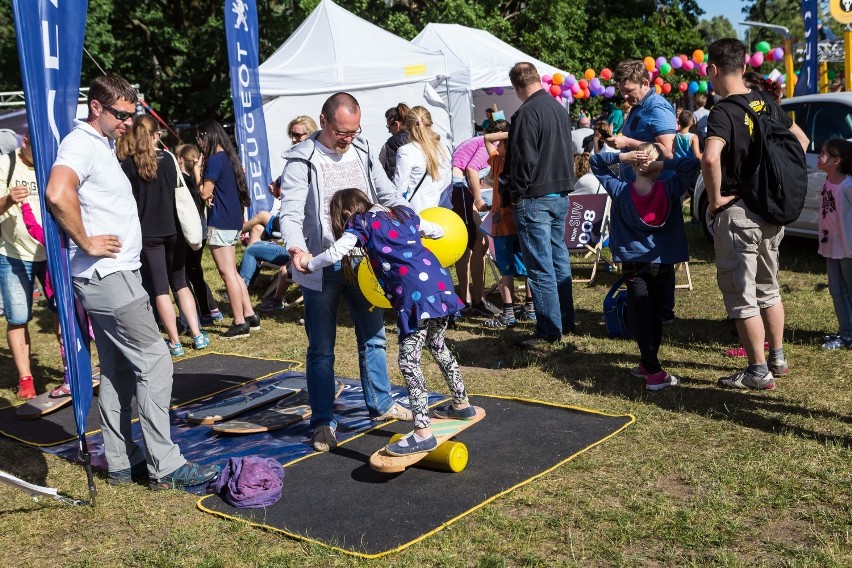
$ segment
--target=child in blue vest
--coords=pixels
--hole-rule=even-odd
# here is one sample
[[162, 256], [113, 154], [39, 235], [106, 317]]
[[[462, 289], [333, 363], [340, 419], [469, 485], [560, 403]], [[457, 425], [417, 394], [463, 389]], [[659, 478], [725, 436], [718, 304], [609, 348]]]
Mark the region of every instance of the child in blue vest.
[[[622, 153], [601, 153], [593, 155], [590, 160], [591, 169], [612, 199], [610, 247], [615, 261], [621, 263], [628, 290], [628, 320], [640, 350], [641, 363], [630, 372], [634, 377], [646, 379], [646, 389], [654, 391], [676, 385], [679, 379], [662, 369], [658, 357], [662, 336], [663, 309], [666, 304], [666, 290], [674, 286], [674, 265], [688, 260], [688, 247], [681, 207], [681, 198], [688, 190], [700, 165], [699, 159], [691, 158], [657, 161], [661, 153], [655, 144], [641, 144], [636, 151]], [[612, 173], [610, 166], [620, 162], [633, 164], [636, 172], [636, 181], [624, 182]], [[662, 169], [673, 169], [675, 174], [663, 180], [657, 179]]]
[[396, 456], [427, 452], [437, 447], [428, 412], [428, 394], [420, 363], [422, 349], [425, 344], [438, 364], [452, 394], [452, 403], [432, 411], [437, 417], [469, 420], [475, 418], [475, 410], [469, 403], [457, 361], [445, 344], [445, 334], [450, 316], [461, 311], [464, 304], [454, 291], [450, 275], [433, 254], [422, 245], [420, 233], [432, 238], [443, 237], [443, 229], [437, 225], [421, 219], [410, 208], [401, 206], [390, 209], [371, 203], [362, 190], [351, 188], [336, 192], [330, 201], [329, 212], [333, 234], [338, 240], [317, 258], [305, 253], [300, 260], [302, 267], [312, 272], [341, 261], [350, 266], [346, 256], [357, 248], [364, 249], [378, 281], [396, 314], [399, 334], [399, 366], [407, 384], [414, 420], [414, 433], [386, 447], [388, 453]]

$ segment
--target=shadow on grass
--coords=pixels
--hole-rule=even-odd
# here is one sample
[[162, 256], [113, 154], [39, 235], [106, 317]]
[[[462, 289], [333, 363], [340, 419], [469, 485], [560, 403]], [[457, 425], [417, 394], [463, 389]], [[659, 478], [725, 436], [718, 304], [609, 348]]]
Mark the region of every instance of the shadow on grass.
[[[0, 470], [31, 483], [43, 486], [47, 484], [47, 477], [48, 469], [45, 456], [39, 449], [24, 446], [6, 438], [0, 437]], [[0, 407], [10, 406], [10, 401], [0, 396]], [[0, 515], [14, 511], [5, 511], [0, 507]]]

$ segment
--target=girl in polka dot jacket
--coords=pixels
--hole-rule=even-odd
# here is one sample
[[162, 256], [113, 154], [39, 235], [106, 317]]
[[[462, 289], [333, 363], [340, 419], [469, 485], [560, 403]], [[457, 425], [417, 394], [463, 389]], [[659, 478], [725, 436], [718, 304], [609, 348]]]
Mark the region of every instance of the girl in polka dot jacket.
[[392, 455], [405, 455], [430, 451], [438, 445], [431, 430], [428, 409], [428, 396], [420, 362], [422, 349], [425, 344], [440, 367], [452, 395], [452, 403], [432, 411], [437, 417], [468, 420], [475, 417], [475, 410], [469, 403], [456, 359], [445, 345], [445, 334], [450, 316], [460, 311], [464, 304], [454, 292], [451, 277], [431, 252], [422, 245], [420, 233], [434, 239], [444, 235], [441, 226], [420, 219], [412, 209], [402, 206], [390, 208], [372, 204], [362, 190], [351, 188], [334, 193], [329, 207], [332, 230], [337, 241], [317, 258], [305, 253], [300, 260], [302, 267], [312, 272], [343, 260], [349, 266], [346, 256], [358, 247], [364, 250], [381, 287], [398, 317], [399, 345], [399, 367], [407, 383], [415, 428], [414, 433], [385, 448]]

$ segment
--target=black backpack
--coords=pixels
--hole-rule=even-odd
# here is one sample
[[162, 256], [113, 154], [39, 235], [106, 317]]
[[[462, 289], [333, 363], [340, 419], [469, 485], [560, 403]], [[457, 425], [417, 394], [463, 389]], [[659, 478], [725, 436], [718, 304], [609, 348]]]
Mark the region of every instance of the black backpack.
[[778, 225], [786, 225], [798, 219], [802, 211], [807, 193], [808, 175], [804, 151], [797, 137], [778, 119], [779, 107], [763, 93], [758, 93], [771, 112], [757, 114], [749, 106], [736, 98], [727, 98], [720, 102], [731, 102], [744, 109], [753, 122], [753, 143], [749, 158], [752, 165], [747, 166], [737, 181], [740, 195], [750, 210], [758, 214], [768, 222]]

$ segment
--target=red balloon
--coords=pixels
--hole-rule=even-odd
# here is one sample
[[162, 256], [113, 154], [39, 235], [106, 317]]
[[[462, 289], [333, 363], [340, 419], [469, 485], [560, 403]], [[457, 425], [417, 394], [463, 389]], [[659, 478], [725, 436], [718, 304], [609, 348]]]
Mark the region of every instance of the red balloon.
[[581, 88], [581, 89], [586, 90], [588, 87], [588, 81], [585, 79], [580, 79], [578, 82], [578, 83]]
[[600, 73], [600, 77], [605, 80], [607, 81], [611, 79], [613, 74], [611, 70], [608, 68], [603, 68]]
[[583, 91], [584, 98], [588, 99], [591, 95], [590, 91], [588, 88], [584, 88]]
[[562, 90], [560, 85], [555, 85], [555, 84], [550, 86], [549, 91], [554, 97], [557, 96], [561, 95]]
[[662, 90], [663, 94], [668, 94], [671, 92], [672, 86], [670, 83], [664, 83], [662, 86]]
[[680, 92], [686, 92], [688, 88], [688, 84], [685, 82], [681, 82], [678, 87]]
[[656, 85], [663, 86], [661, 85], [665, 82], [663, 78], [658, 76], [654, 81], [654, 84]]

